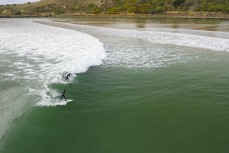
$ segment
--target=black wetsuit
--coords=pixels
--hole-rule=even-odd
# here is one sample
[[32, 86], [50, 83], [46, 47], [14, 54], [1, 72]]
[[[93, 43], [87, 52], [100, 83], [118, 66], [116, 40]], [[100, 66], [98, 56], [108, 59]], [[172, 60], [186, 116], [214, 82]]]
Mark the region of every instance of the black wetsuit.
[[71, 76], [71, 72], [70, 74], [69, 72], [65, 79], [65, 81], [69, 81], [69, 77]]
[[66, 102], [67, 100], [65, 96], [65, 91], [64, 89], [62, 96], [61, 94], [60, 101], [63, 97], [64, 98]]

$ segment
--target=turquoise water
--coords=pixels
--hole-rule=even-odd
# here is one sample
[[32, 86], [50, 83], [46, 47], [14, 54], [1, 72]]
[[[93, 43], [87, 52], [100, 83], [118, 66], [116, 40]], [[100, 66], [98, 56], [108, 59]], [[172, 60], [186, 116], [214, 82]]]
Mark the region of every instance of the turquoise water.
[[[0, 22], [1, 28], [16, 28], [16, 31], [7, 31], [1, 39], [5, 46], [1, 48], [1, 74], [0, 91], [2, 99], [0, 103], [1, 115], [0, 119], [1, 129], [0, 153], [25, 153], [29, 152], [38, 153], [47, 153], [54, 152], [58, 153], [69, 152], [89, 153], [94, 152], [104, 153], [121, 152], [168, 153], [172, 152], [179, 153], [221, 153], [228, 152], [229, 134], [228, 130], [229, 126], [229, 95], [229, 74], [228, 70], [229, 62], [228, 32], [218, 31], [194, 31], [181, 29], [177, 31], [169, 28], [163, 29], [140, 30], [135, 28], [131, 31], [123, 29], [86, 26], [58, 23], [53, 24], [63, 28], [56, 28], [48, 25], [54, 25], [47, 21], [38, 21], [44, 24], [35, 23], [30, 20], [19, 20], [11, 19]], [[19, 42], [13, 39], [13, 35], [18, 35], [25, 27], [32, 37], [36, 37], [36, 41], [45, 37], [53, 36], [51, 40], [45, 39], [48, 44], [40, 47], [38, 42], [34, 52], [41, 54], [34, 54], [30, 52], [36, 44], [31, 45], [22, 43], [18, 48], [3, 40], [9, 39], [18, 46]], [[65, 70], [78, 73], [67, 85], [61, 77]], [[66, 104], [58, 101], [59, 95], [66, 88], [66, 97], [74, 100]], [[47, 45], [54, 46], [50, 50], [55, 50], [50, 54], [46, 53]], [[66, 45], [60, 51], [57, 43], [62, 41]], [[95, 50], [86, 43], [89, 39], [96, 46]], [[27, 38], [32, 38], [23, 32], [20, 36], [26, 35]], [[174, 40], [166, 39], [174, 36]], [[87, 61], [95, 61], [86, 65]], [[37, 34], [32, 27], [36, 27]], [[47, 79], [52, 83], [46, 83]], [[102, 55], [104, 50], [106, 56]], [[83, 55], [81, 50], [85, 50]], [[79, 33], [74, 30], [85, 33]]]

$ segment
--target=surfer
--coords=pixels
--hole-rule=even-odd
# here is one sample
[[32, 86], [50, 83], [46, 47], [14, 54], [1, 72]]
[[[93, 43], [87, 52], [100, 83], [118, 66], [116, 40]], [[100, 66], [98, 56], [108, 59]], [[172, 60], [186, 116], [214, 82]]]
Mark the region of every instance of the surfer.
[[70, 75], [71, 77], [71, 73], [68, 73], [66, 77], [65, 76], [65, 81], [67, 81], [68, 83], [69, 79]]
[[63, 93], [60, 98], [60, 101], [63, 97], [64, 98], [66, 102], [67, 100], [65, 96], [65, 88], [63, 92]]

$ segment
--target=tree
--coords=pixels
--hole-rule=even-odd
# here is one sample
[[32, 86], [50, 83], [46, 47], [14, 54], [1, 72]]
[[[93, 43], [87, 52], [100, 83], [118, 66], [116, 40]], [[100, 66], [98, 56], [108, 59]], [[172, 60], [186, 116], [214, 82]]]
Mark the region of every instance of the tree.
[[185, 0], [175, 0], [173, 3], [173, 4], [175, 7], [175, 8], [179, 6], [185, 2]]

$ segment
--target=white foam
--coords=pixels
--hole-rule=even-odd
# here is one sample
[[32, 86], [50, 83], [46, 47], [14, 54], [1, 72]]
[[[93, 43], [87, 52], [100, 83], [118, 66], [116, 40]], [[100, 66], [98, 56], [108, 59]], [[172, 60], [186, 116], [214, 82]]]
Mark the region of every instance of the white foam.
[[[54, 102], [47, 93], [49, 92], [48, 85], [52, 83], [57, 83], [64, 82], [62, 74], [70, 73], [74, 74], [70, 77], [70, 81], [74, 79], [75, 73], [79, 73], [86, 72], [89, 67], [93, 65], [98, 65], [102, 64], [102, 61], [106, 56], [104, 48], [102, 43], [97, 39], [87, 34], [79, 32], [61, 28], [44, 25], [32, 22], [32, 20], [25, 20], [7, 19], [7, 24], [0, 25], [0, 40], [1, 44], [0, 49], [1, 53], [8, 54], [15, 54], [15, 55], [25, 59], [24, 61], [15, 62], [14, 66], [21, 70], [24, 75], [22, 76], [15, 76], [15, 78], [19, 78], [23, 77], [28, 79], [32, 79], [39, 80], [44, 83], [40, 90], [41, 100], [38, 105], [50, 106], [67, 104], [62, 102]], [[30, 64], [27, 63], [32, 63], [32, 67]], [[25, 60], [31, 60], [28, 62]]]
[[172, 29], [149, 29], [145, 31], [139, 30], [117, 29], [102, 27], [98, 27], [87, 25], [83, 25], [67, 23], [60, 23], [46, 22], [45, 24], [71, 29], [91, 34], [99, 38], [106, 43], [106, 47], [107, 57], [103, 66], [122, 67], [137, 69], [145, 69], [169, 66], [169, 65], [177, 63], [185, 63], [194, 57], [197, 57], [193, 53], [193, 51], [199, 52], [199, 54], [203, 53], [206, 51], [222, 51], [229, 52], [229, 33], [227, 32], [208, 31], [198, 30], [188, 30], [182, 29], [178, 30]]
[[[143, 39], [149, 41], [153, 43], [166, 44], [170, 44], [179, 46], [183, 46], [197, 48], [201, 48], [208, 49], [214, 51], [225, 51], [229, 52], [229, 38], [228, 40], [229, 35], [228, 32], [215, 32], [211, 31], [191, 30], [170, 30], [163, 29], [165, 30], [160, 29], [152, 31], [129, 30], [123, 29], [116, 29], [101, 27], [97, 27], [86, 25], [78, 25], [80, 24], [75, 25], [67, 23], [64, 23], [73, 29], [80, 30], [78, 31], [92, 32], [106, 35], [110, 35], [122, 37], [132, 38]], [[62, 23], [55, 23], [60, 26], [61, 26]]]
[[45, 98], [47, 99], [45, 101], [44, 99], [38, 103], [37, 102], [37, 106], [61, 106], [65, 105], [71, 101], [60, 100], [58, 99]]
[[[8, 20], [0, 29], [1, 34], [0, 39], [1, 44], [0, 49], [1, 53], [6, 54], [15, 54], [25, 59], [14, 64], [21, 70], [26, 74], [23, 76], [15, 76], [14, 78], [22, 79], [23, 77], [27, 79], [37, 79], [44, 83], [40, 91], [42, 99], [38, 105], [50, 105], [52, 100], [48, 86], [51, 83], [66, 83], [63, 78], [63, 74], [65, 75], [70, 72], [71, 74], [86, 72], [89, 66], [101, 64], [106, 55], [105, 54], [103, 44], [97, 39], [87, 34], [80, 32], [84, 32], [100, 36], [108, 36], [111, 40], [114, 36], [116, 39], [110, 42], [115, 43], [106, 50], [110, 50], [107, 57], [106, 65], [114, 65], [114, 64], [131, 68], [143, 68], [162, 67], [184, 60], [185, 54], [180, 46], [195, 48], [202, 48], [214, 51], [225, 51], [229, 52], [229, 44], [228, 33], [220, 32], [220, 38], [217, 32], [178, 30], [174, 31], [170, 30], [146, 31], [135, 30], [117, 29], [63, 23], [55, 23], [48, 21], [44, 22], [47, 24], [62, 27], [64, 28], [53, 27], [45, 25], [34, 23], [30, 20], [13, 20]], [[144, 48], [144, 46], [138, 46], [137, 41], [139, 40], [148, 41], [150, 45]], [[125, 42], [117, 41], [119, 39], [124, 38]], [[74, 80], [74, 76], [70, 77], [70, 81]], [[168, 46], [167, 44], [175, 45], [175, 47]], [[7, 26], [7, 22], [11, 22], [9, 27]], [[166, 44], [166, 46], [160, 45], [157, 44]], [[186, 51], [191, 51], [191, 49], [186, 49]], [[34, 64], [27, 64], [32, 62]], [[25, 60], [31, 60], [28, 62]], [[130, 42], [125, 41], [130, 40]]]
[[196, 35], [210, 37], [221, 38], [225, 39], [229, 39], [229, 32], [213, 31], [196, 30], [188, 29], [180, 29], [164, 28], [146, 28], [146, 31], [150, 31], [163, 32], [176, 33], [187, 34]]
[[163, 32], [141, 32], [143, 33], [139, 36], [151, 42], [155, 43], [168, 44], [172, 44], [180, 46], [192, 47], [197, 48], [202, 48], [211, 50], [216, 51], [225, 51], [229, 52], [229, 39], [219, 38], [213, 37], [203, 36], [188, 34], [175, 33]]

